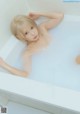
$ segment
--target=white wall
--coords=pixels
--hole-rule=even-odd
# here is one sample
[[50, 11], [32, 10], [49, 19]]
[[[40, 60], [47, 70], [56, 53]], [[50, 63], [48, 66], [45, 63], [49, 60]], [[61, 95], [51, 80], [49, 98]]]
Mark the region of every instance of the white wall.
[[67, 14], [75, 14], [80, 15], [80, 2], [64, 2], [64, 0], [27, 0], [31, 8], [31, 10], [42, 11], [61, 11]]
[[6, 43], [6, 41], [9, 37], [11, 35], [10, 28], [10, 23], [13, 17], [18, 14], [24, 14], [25, 13], [26, 15], [27, 11], [27, 7], [26, 0], [0, 0], [0, 49], [4, 43], [5, 41]]

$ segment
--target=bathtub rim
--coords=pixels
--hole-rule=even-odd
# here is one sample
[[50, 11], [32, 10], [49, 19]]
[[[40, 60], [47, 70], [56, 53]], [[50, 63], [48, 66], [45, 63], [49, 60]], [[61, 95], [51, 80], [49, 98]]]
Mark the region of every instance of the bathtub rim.
[[[74, 91], [70, 89], [62, 88], [57, 86], [45, 84], [40, 82], [29, 79], [24, 80], [26, 79], [24, 78], [15, 76], [15, 75], [4, 73], [0, 72], [0, 92], [1, 92], [6, 95], [8, 99], [15, 100], [15, 97], [17, 102], [18, 96], [23, 97], [29, 98], [35, 100], [35, 103], [37, 99], [38, 102], [47, 103], [48, 105], [57, 106], [59, 112], [63, 110], [64, 109], [69, 110], [75, 112], [79, 112], [80, 114], [80, 92]], [[23, 86], [22, 84], [21, 86], [21, 82], [24, 82]], [[24, 85], [27, 88], [25, 89], [24, 90]], [[27, 99], [25, 102], [27, 103]], [[21, 102], [23, 103], [22, 100]], [[33, 107], [33, 104], [32, 105]]]

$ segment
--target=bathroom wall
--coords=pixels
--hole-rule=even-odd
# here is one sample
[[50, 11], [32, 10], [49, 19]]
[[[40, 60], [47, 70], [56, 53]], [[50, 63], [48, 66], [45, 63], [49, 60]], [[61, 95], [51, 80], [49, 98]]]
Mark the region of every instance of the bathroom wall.
[[25, 13], [26, 15], [27, 11], [27, 3], [26, 2], [28, 1], [24, 0], [0, 0], [0, 50], [1, 48], [9, 38], [11, 34], [10, 29], [10, 23], [13, 17], [18, 14], [24, 14]]
[[40, 11], [56, 11], [60, 12], [61, 11], [67, 14], [69, 14], [80, 15], [80, 2], [64, 2], [64, 0], [27, 0], [30, 6], [31, 10]]

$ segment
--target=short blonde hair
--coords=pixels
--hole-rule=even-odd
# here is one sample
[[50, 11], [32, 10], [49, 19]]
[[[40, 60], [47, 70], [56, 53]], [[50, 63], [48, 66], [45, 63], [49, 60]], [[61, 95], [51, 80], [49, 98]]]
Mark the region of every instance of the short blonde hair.
[[14, 18], [11, 23], [11, 26], [10, 26], [12, 34], [18, 39], [22, 41], [25, 41], [22, 31], [22, 25], [25, 24], [26, 25], [27, 24], [35, 26], [37, 29], [39, 31], [36, 23], [31, 19], [24, 15], [18, 15], [15, 17]]

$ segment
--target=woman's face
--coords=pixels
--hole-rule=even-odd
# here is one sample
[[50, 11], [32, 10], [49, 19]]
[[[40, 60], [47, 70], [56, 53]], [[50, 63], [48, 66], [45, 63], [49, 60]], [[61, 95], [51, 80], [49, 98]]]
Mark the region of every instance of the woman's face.
[[34, 41], [38, 40], [39, 36], [39, 34], [37, 28], [33, 25], [27, 25], [29, 26], [24, 26], [23, 31], [25, 32], [23, 33], [24, 35], [25, 40], [30, 41]]

